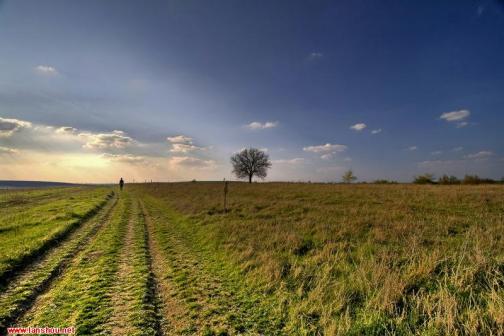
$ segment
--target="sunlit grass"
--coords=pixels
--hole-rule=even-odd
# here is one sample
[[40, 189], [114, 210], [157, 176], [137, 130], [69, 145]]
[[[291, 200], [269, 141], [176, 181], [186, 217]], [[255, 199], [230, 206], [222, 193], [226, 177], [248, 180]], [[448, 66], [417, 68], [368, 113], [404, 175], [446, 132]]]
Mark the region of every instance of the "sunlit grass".
[[16, 267], [21, 263], [34, 256], [40, 251], [51, 246], [52, 242], [88, 216], [99, 206], [104, 203], [111, 190], [103, 188], [58, 188], [49, 190], [19, 191], [3, 192], [0, 197], [1, 208], [0, 213], [0, 278], [7, 272]]
[[382, 334], [386, 332], [400, 334], [503, 334], [504, 264], [504, 188], [500, 186], [465, 186], [357, 185], [353, 186], [305, 184], [231, 184], [228, 202], [230, 210], [226, 215], [222, 210], [222, 185], [217, 183], [184, 183], [186, 184], [145, 185], [139, 190], [163, 201], [168, 212], [171, 207], [186, 216], [172, 214], [172, 220], [183, 224], [173, 227], [211, 260], [220, 260], [235, 266], [248, 283], [281, 302], [287, 302], [284, 332], [295, 334]]
[[[258, 335], [466, 335], [504, 335], [504, 188], [499, 186], [334, 185], [314, 184], [252, 184], [232, 183], [229, 188], [227, 213], [223, 212], [223, 186], [220, 182], [129, 185], [91, 219], [86, 217], [107, 198], [108, 190], [78, 188], [1, 193], [0, 199], [12, 212], [0, 208], [0, 240], [9, 245], [8, 235], [15, 231], [12, 242], [22, 242], [33, 236], [33, 245], [23, 245], [30, 254], [43, 256], [31, 268], [22, 263], [24, 250], [17, 253], [18, 259], [5, 259], [4, 265], [21, 265], [22, 276], [11, 281], [1, 295], [0, 323], [18, 318], [21, 324], [75, 326], [80, 334], [156, 334], [160, 328], [168, 335], [186, 334], [209, 335], [243, 334]], [[75, 224], [79, 227], [58, 244], [53, 233]], [[41, 242], [49, 245], [49, 251], [40, 251]], [[10, 244], [11, 253], [17, 247]]]

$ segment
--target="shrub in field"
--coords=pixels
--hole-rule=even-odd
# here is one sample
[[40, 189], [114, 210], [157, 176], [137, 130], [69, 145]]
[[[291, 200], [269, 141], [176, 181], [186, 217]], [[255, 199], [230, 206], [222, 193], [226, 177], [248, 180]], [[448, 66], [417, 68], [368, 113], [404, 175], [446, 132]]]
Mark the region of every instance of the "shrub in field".
[[417, 184], [436, 184], [436, 182], [434, 180], [434, 175], [432, 174], [425, 174], [417, 176], [414, 179], [414, 183]]
[[357, 180], [357, 177], [354, 175], [352, 170], [348, 170], [343, 174], [342, 179], [343, 183], [351, 183], [356, 180]]
[[462, 181], [463, 184], [480, 184], [481, 182], [481, 180], [478, 175], [465, 175]]
[[438, 183], [441, 184], [460, 184], [461, 182], [457, 177], [453, 176], [449, 176], [445, 174], [438, 179]]
[[481, 178], [477, 175], [465, 175], [463, 180], [462, 181], [463, 184], [475, 185], [478, 184], [492, 184], [496, 183], [496, 181], [489, 178]]
[[372, 182], [375, 184], [397, 184], [398, 182], [396, 181], [384, 179], [378, 179]]

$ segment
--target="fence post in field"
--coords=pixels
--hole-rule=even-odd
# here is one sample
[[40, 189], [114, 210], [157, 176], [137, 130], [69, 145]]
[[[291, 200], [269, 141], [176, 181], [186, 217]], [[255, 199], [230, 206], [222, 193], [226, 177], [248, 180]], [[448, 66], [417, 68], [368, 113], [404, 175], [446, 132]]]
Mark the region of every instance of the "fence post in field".
[[228, 185], [228, 180], [227, 182], [225, 178], [224, 181], [224, 213], [228, 212], [227, 211], [227, 201]]

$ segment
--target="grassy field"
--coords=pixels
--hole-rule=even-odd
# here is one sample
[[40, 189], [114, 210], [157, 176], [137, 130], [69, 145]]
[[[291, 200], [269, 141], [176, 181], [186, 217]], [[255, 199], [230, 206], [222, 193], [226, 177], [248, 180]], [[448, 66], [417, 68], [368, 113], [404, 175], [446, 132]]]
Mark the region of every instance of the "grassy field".
[[8, 277], [14, 270], [40, 254], [61, 238], [67, 234], [82, 221], [91, 216], [104, 204], [106, 195], [111, 191], [104, 189], [73, 188], [62, 191], [61, 189], [37, 190], [25, 192], [19, 191], [4, 192], [0, 193], [0, 283], [4, 283]]
[[219, 183], [188, 183], [128, 185], [125, 191], [112, 193], [107, 189], [57, 189], [33, 191], [10, 191], [0, 193], [0, 238], [3, 254], [0, 258], [4, 281], [0, 290], [0, 334], [9, 326], [75, 326], [79, 335], [385, 335], [504, 335], [504, 186], [333, 185], [272, 183], [258, 184], [231, 183], [229, 189], [227, 213], [223, 212], [223, 185]]

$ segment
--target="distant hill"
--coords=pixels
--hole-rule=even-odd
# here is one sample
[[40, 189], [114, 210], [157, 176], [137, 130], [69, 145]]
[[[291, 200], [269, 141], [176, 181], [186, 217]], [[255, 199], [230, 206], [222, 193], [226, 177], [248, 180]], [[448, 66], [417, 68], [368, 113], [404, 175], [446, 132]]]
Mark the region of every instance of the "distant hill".
[[37, 181], [28, 181], [0, 180], [0, 189], [6, 189], [29, 188], [41, 188], [56, 187], [73, 186], [77, 186], [78, 184], [67, 183], [61, 182]]

